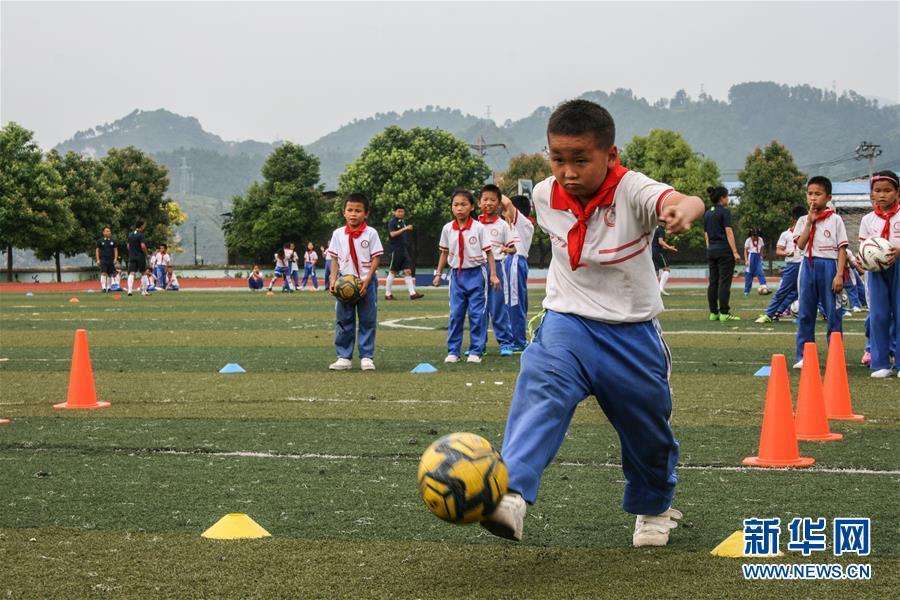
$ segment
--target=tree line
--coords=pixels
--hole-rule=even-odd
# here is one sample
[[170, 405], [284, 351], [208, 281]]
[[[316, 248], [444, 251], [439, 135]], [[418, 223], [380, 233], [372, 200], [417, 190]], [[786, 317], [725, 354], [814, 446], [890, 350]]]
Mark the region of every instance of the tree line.
[[124, 256], [126, 232], [139, 220], [146, 221], [145, 237], [152, 244], [166, 243], [177, 248], [173, 229], [186, 219], [175, 201], [165, 196], [169, 183], [167, 170], [141, 151], [133, 147], [112, 149], [103, 159], [96, 160], [70, 151], [63, 155], [54, 150], [44, 154], [32, 137], [34, 133], [11, 121], [0, 130], [0, 245], [7, 253], [7, 281], [13, 281], [13, 248], [32, 250], [40, 260], [55, 260], [57, 280], [61, 281], [61, 256], [71, 257], [84, 253], [92, 256], [103, 227], [109, 226], [120, 246], [120, 254]]

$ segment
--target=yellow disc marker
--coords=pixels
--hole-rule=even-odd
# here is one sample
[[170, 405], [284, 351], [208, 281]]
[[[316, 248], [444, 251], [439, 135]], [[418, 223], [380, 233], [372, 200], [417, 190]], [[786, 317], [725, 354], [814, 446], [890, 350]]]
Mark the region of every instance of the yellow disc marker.
[[[711, 551], [711, 555], [731, 558], [745, 558], [744, 549], [745, 548], [743, 531], [739, 530], [731, 534]], [[754, 556], [754, 558], [765, 558], [769, 557], [782, 556], [781, 552], [773, 554], [761, 555]]]
[[209, 528], [200, 535], [208, 539], [230, 540], [235, 539], [253, 539], [267, 537], [272, 535], [263, 528], [251, 518], [247, 515], [242, 513], [231, 513], [225, 515]]

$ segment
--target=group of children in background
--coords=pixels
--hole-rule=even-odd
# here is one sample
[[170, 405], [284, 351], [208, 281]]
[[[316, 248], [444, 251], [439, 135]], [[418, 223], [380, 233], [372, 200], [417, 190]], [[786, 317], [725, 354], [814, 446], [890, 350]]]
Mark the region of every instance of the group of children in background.
[[[171, 263], [171, 257], [166, 244], [162, 244], [155, 251], [150, 253], [150, 259], [149, 266], [141, 273], [139, 287], [140, 293], [145, 296], [157, 291], [180, 291], [179, 281]], [[101, 268], [100, 279], [101, 293], [115, 293], [125, 291], [122, 286], [123, 269], [115, 262], [102, 261], [98, 258]], [[106, 231], [110, 228], [104, 228], [104, 237], [98, 244], [98, 257], [105, 241], [112, 242], [111, 238], [107, 236]]]
[[[316, 267], [319, 257], [313, 242], [308, 242], [306, 250], [302, 258], [303, 264], [303, 276], [301, 282], [299, 265], [301, 258], [293, 242], [288, 242], [274, 254], [274, 273], [268, 286], [265, 286], [264, 277], [260, 271], [259, 265], [254, 265], [248, 279], [248, 286], [250, 290], [257, 291], [265, 289], [271, 292], [277, 280], [282, 279], [282, 292], [292, 292], [298, 290], [307, 289], [307, 282], [311, 280], [313, 291], [319, 291], [319, 287]], [[329, 278], [330, 266], [330, 259], [326, 255], [325, 266], [325, 278]], [[320, 247], [321, 251], [325, 254], [325, 247]]]

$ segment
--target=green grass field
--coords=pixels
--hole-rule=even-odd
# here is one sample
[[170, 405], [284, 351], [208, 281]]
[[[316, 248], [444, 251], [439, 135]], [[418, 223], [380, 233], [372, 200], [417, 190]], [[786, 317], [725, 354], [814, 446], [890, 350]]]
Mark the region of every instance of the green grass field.
[[[457, 527], [433, 518], [419, 498], [414, 478], [419, 454], [438, 436], [463, 429], [479, 433], [499, 446], [519, 359], [499, 357], [493, 339], [483, 365], [444, 365], [447, 293], [428, 289], [425, 301], [379, 302], [379, 320], [417, 328], [378, 327], [375, 373], [326, 371], [332, 359], [333, 304], [325, 294], [264, 295], [202, 292], [115, 299], [80, 293], [80, 305], [59, 294], [0, 295], [0, 416], [15, 419], [0, 429], [0, 598], [278, 597], [709, 598], [769, 596], [887, 598], [900, 586], [900, 531], [898, 524], [900, 381], [871, 379], [858, 362], [864, 344], [862, 316], [844, 322], [854, 408], [868, 417], [864, 424], [831, 422], [846, 438], [833, 444], [801, 443], [801, 453], [817, 458], [816, 468], [805, 472], [737, 469], [742, 458], [756, 452], [766, 380], [751, 376], [776, 351], [792, 355], [794, 324], [754, 325], [752, 321], [768, 298], [744, 298], [735, 290], [736, 309], [746, 320], [728, 325], [706, 321], [704, 290], [675, 291], [661, 320], [673, 355], [674, 428], [683, 448], [677, 504], [686, 517], [665, 549], [632, 549], [633, 518], [620, 510], [623, 486], [617, 437], [592, 399], [585, 401], [525, 523], [525, 541], [517, 545], [492, 537], [477, 526]], [[871, 563], [873, 579], [859, 582], [745, 582], [737, 559], [715, 558], [708, 552], [750, 516], [781, 517], [785, 551], [787, 522], [795, 516], [873, 518], [873, 555], [863, 558], [788, 552], [781, 562]], [[99, 396], [113, 405], [104, 411], [56, 412], [51, 405], [64, 401], [74, 329], [87, 328]], [[263, 540], [225, 542], [202, 539], [200, 533], [228, 512], [246, 512], [274, 536]], [[428, 376], [408, 373], [419, 362], [431, 362], [441, 370]], [[227, 362], [241, 363], [247, 375], [218, 375]]]

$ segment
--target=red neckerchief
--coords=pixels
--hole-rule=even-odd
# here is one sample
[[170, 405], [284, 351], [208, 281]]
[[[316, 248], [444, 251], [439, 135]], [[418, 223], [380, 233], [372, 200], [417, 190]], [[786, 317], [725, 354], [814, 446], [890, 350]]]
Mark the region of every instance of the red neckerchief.
[[810, 261], [813, 257], [813, 250], [816, 227], [817, 222], [821, 221], [831, 216], [835, 211], [828, 209], [817, 215], [817, 216], [812, 222], [809, 239], [807, 243], [807, 254]]
[[452, 223], [452, 229], [457, 230], [458, 232], [458, 250], [459, 256], [458, 273], [463, 269], [465, 241], [464, 240], [464, 232], [472, 228], [473, 220], [470, 216], [464, 225], [460, 227], [458, 220], [454, 219]]
[[890, 232], [890, 219], [900, 211], [900, 204], [895, 204], [893, 207], [887, 210], [882, 210], [876, 207], [875, 206], [874, 213], [885, 221], [881, 234], [882, 238], [889, 240]]
[[580, 261], [587, 230], [587, 222], [597, 209], [609, 207], [613, 201], [616, 188], [622, 178], [629, 170], [616, 163], [608, 172], [596, 195], [588, 202], [584, 204], [570, 194], [554, 180], [551, 191], [551, 208], [558, 210], [570, 210], [577, 220], [569, 231], [567, 238], [567, 246], [571, 267], [573, 271], [584, 265]]
[[348, 225], [345, 226], [345, 232], [348, 236], [348, 243], [352, 262], [353, 262], [358, 277], [362, 277], [358, 262], [358, 258], [355, 246], [355, 239], [359, 238], [365, 230], [367, 226], [366, 222], [364, 220], [359, 227], [354, 230]]
[[485, 225], [494, 223], [500, 218], [496, 215], [491, 216], [482, 214], [478, 216], [478, 220]]

